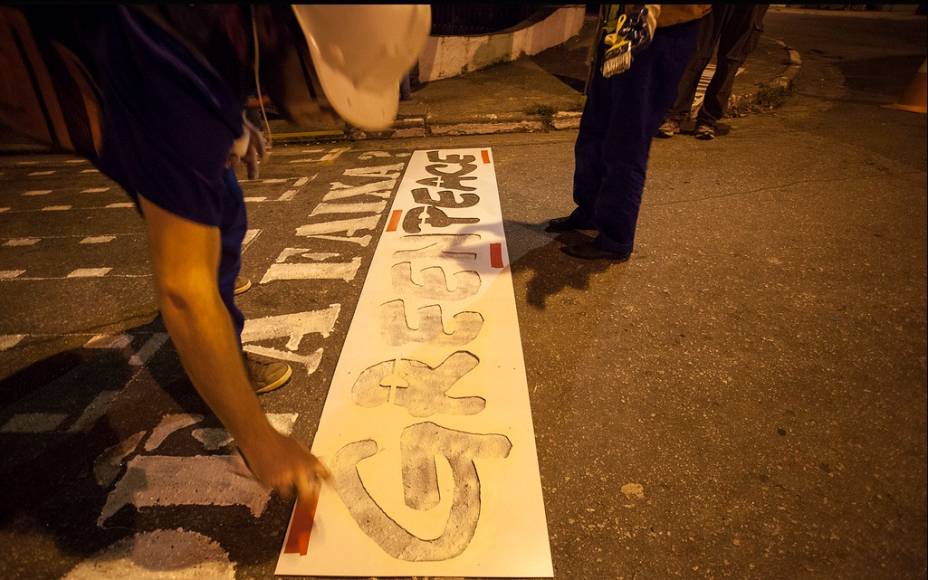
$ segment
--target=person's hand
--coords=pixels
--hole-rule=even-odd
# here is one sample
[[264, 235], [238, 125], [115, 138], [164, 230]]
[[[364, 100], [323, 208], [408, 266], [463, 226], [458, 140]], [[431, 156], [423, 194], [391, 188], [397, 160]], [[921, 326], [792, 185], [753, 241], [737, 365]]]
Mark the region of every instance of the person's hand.
[[259, 164], [267, 161], [269, 152], [265, 138], [261, 131], [246, 119], [243, 118], [244, 133], [239, 139], [234, 142], [231, 154], [233, 164], [244, 162], [246, 169], [248, 179], [257, 179], [259, 176]]
[[248, 449], [238, 446], [243, 458], [257, 481], [265, 486], [276, 490], [285, 497], [290, 497], [295, 491], [300, 501], [309, 505], [317, 499], [322, 480], [330, 480], [331, 475], [327, 468], [311, 453], [306, 446], [289, 436], [282, 435], [272, 429], [270, 433]]

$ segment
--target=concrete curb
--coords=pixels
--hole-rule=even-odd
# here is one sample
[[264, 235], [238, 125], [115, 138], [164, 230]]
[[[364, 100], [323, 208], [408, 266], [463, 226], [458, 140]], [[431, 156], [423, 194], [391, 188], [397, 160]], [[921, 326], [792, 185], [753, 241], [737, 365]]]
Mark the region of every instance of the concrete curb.
[[[367, 132], [355, 129], [343, 135], [325, 139], [352, 140], [401, 138], [433, 136], [472, 135], [566, 130], [579, 128], [581, 111], [557, 111], [552, 114], [509, 113], [496, 115], [485, 114], [454, 120], [432, 120], [429, 116], [399, 119], [391, 129], [379, 132]], [[731, 96], [730, 111], [740, 115], [758, 104], [759, 98], [772, 89], [789, 91], [801, 70], [801, 54], [780, 39], [771, 39], [788, 53], [789, 61], [782, 73], [767, 83], [753, 87], [751, 91]], [[288, 143], [288, 134], [275, 135], [275, 142]]]
[[785, 92], [791, 91], [795, 80], [801, 70], [802, 60], [799, 52], [787, 45], [784, 41], [777, 39], [770, 39], [777, 45], [784, 49], [788, 53], [789, 61], [785, 69], [776, 77], [769, 82], [754, 87], [752, 91], [737, 95], [733, 94], [729, 102], [729, 117], [733, 114], [743, 114], [759, 104], [759, 97], [767, 93], [772, 89]]

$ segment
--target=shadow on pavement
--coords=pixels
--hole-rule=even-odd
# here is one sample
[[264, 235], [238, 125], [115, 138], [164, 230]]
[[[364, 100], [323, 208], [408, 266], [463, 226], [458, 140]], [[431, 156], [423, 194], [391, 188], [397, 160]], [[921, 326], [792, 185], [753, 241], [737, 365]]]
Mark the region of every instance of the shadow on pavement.
[[[558, 294], [567, 287], [583, 290], [589, 288], [591, 275], [606, 271], [612, 263], [600, 260], [579, 260], [566, 255], [559, 250], [562, 246], [590, 240], [591, 237], [579, 232], [568, 232], [557, 235], [550, 242], [529, 251], [511, 264], [513, 276], [517, 277], [524, 273], [531, 276], [527, 284], [527, 302], [534, 308], [544, 310], [548, 297]], [[508, 221], [508, 225], [515, 225], [537, 232], [544, 232], [547, 222], [536, 224]]]

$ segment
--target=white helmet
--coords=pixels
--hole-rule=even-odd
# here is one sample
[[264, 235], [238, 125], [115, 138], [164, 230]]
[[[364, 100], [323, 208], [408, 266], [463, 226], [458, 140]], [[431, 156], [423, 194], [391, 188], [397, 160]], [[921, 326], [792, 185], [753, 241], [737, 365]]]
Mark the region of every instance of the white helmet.
[[293, 5], [294, 12], [305, 37], [320, 84], [332, 108], [348, 122], [363, 129], [376, 130], [387, 128], [394, 120], [398, 109], [400, 81], [414, 64], [424, 46], [430, 30], [431, 14], [429, 5]]

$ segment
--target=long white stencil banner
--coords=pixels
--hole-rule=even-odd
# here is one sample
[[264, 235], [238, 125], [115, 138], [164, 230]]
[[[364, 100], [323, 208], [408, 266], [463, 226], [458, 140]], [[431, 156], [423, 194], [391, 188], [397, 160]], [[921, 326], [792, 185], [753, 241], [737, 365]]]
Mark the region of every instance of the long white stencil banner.
[[280, 575], [550, 577], [553, 573], [519, 327], [491, 149], [418, 150], [411, 156], [374, 257], [337, 365], [312, 448], [333, 472], [334, 484], [324, 486], [313, 518], [310, 506], [296, 506], [275, 572]]

